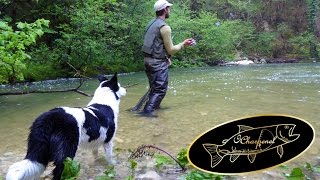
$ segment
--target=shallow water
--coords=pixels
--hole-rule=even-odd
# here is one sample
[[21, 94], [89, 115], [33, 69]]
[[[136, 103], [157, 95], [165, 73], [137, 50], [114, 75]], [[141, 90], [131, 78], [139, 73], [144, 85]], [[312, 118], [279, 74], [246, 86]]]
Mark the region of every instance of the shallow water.
[[[147, 80], [144, 72], [121, 75], [118, 79], [122, 85], [138, 84], [127, 88], [127, 96], [123, 97], [121, 101], [120, 113], [117, 136], [116, 147], [122, 149], [133, 149], [143, 144], [152, 144], [160, 147], [175, 155], [180, 149], [187, 148], [198, 135], [211, 128], [225, 122], [247, 116], [266, 114], [287, 114], [304, 119], [313, 125], [316, 132], [316, 138], [311, 148], [301, 156], [288, 164], [300, 165], [308, 162], [312, 164], [320, 164], [320, 137], [318, 133], [320, 129], [319, 113], [320, 101], [320, 62], [310, 64], [282, 64], [224, 67], [185, 69], [170, 69], [170, 80], [168, 92], [157, 114], [158, 118], [150, 118], [140, 117], [127, 110], [134, 106], [142, 95], [147, 91]], [[80, 107], [85, 106], [91, 99], [73, 92], [66, 93], [34, 94], [15, 96], [0, 96], [0, 167], [5, 167], [4, 162], [9, 163], [5, 157], [23, 157], [26, 150], [26, 141], [29, 127], [35, 118], [43, 112], [58, 106], [65, 106]], [[89, 94], [93, 93], [98, 84], [98, 80], [92, 80], [85, 83], [81, 90]], [[0, 177], [5, 175], [6, 169], [0, 168]]]

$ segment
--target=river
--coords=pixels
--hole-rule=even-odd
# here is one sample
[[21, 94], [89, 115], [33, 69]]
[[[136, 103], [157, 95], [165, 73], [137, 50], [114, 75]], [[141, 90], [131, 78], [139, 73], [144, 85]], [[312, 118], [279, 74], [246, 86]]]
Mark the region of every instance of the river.
[[[309, 122], [315, 128], [316, 136], [314, 143], [309, 150], [288, 164], [295, 166], [302, 165], [307, 162], [314, 165], [320, 165], [320, 137], [319, 133], [320, 127], [319, 115], [320, 99], [320, 63], [298, 63], [296, 64], [276, 64], [241, 66], [199, 68], [177, 69], [170, 69], [169, 81], [169, 89], [160, 109], [157, 113], [158, 118], [147, 118], [138, 116], [128, 110], [136, 104], [139, 99], [148, 89], [146, 75], [142, 72], [119, 75], [118, 79], [122, 86], [137, 84], [127, 89], [127, 95], [121, 99], [120, 112], [115, 147], [121, 149], [134, 149], [143, 144], [151, 144], [162, 148], [175, 155], [183, 148], [187, 148], [197, 136], [209, 129], [225, 122], [243, 117], [266, 114], [280, 114], [296, 116]], [[86, 97], [73, 92], [65, 93], [35, 94], [12, 96], [0, 96], [0, 177], [5, 175], [8, 165], [25, 155], [28, 129], [35, 118], [43, 112], [58, 106], [83, 107], [90, 101], [90, 97]], [[99, 82], [95, 78], [84, 84], [81, 90], [92, 95]], [[82, 162], [81, 154], [76, 155]], [[258, 173], [253, 177], [259, 177]]]

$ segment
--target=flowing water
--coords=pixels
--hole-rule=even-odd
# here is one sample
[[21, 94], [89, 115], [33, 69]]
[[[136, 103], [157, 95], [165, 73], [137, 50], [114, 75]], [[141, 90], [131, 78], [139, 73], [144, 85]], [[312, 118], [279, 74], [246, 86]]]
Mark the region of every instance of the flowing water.
[[[283, 114], [295, 116], [304, 119], [313, 125], [316, 132], [316, 139], [309, 150], [289, 164], [300, 165], [307, 162], [316, 165], [320, 165], [320, 137], [319, 133], [320, 129], [320, 63], [304, 64], [281, 64], [223, 67], [180, 69], [170, 69], [170, 78], [169, 89], [166, 96], [161, 105], [161, 109], [157, 111], [158, 118], [150, 118], [140, 117], [127, 110], [134, 106], [142, 95], [147, 91], [147, 80], [144, 72], [125, 74], [118, 77], [122, 86], [136, 84], [127, 89], [127, 95], [121, 101], [116, 144], [116, 148], [125, 149], [133, 149], [143, 144], [152, 144], [166, 150], [172, 154], [176, 154], [183, 148], [187, 148], [197, 136], [209, 129], [225, 122], [247, 116], [267, 114]], [[35, 118], [41, 113], [55, 107], [60, 106], [83, 107], [89, 102], [91, 98], [72, 92], [66, 93], [34, 94], [0, 97], [0, 169], [0, 177], [5, 175], [7, 164], [14, 163], [7, 159], [12, 156], [22, 158], [26, 150], [26, 141], [28, 133], [28, 129]], [[81, 90], [89, 94], [93, 93], [98, 84], [98, 80], [90, 80], [85, 83]]]

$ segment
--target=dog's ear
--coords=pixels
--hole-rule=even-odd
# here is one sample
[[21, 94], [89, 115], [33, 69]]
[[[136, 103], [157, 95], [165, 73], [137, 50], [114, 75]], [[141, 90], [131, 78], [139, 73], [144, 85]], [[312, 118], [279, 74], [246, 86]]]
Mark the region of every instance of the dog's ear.
[[100, 75], [99, 74], [98, 79], [100, 82], [100, 83], [104, 81], [108, 80], [104, 75]]
[[116, 72], [113, 77], [112, 77], [110, 81], [116, 84], [118, 84], [117, 76], [117, 72]]
[[117, 77], [117, 73], [115, 73], [113, 77], [112, 77], [110, 81], [108, 81], [109, 85], [108, 85], [110, 89], [114, 91], [115, 92], [119, 90], [119, 87]]
[[[117, 73], [115, 73], [113, 77], [108, 81], [102, 83], [101, 86], [102, 87], [108, 87], [115, 92], [119, 90], [119, 87], [117, 79]], [[102, 79], [104, 79], [103, 77]], [[106, 78], [105, 79], [106, 81]]]

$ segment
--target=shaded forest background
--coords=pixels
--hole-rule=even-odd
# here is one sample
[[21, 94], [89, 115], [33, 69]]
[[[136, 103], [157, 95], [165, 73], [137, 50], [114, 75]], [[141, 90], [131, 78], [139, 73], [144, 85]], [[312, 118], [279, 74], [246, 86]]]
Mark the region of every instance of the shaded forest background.
[[[21, 81], [31, 81], [49, 79], [54, 79], [60, 77], [73, 77], [76, 70], [83, 75], [92, 76], [103, 73], [108, 74], [116, 72], [129, 72], [143, 70], [141, 47], [146, 24], [155, 16], [153, 9], [154, 0], [59, 0], [0, 0], [0, 83], [13, 83]], [[175, 44], [180, 42], [186, 38], [192, 37], [197, 40], [197, 45], [186, 49], [175, 55], [173, 59], [173, 67], [187, 67], [212, 65], [219, 61], [231, 61], [240, 57], [259, 58], [273, 58], [290, 59], [294, 58], [311, 59], [319, 59], [320, 35], [319, 0], [179, 0], [172, 0], [173, 4], [170, 17], [167, 21], [173, 31], [173, 40]]]

